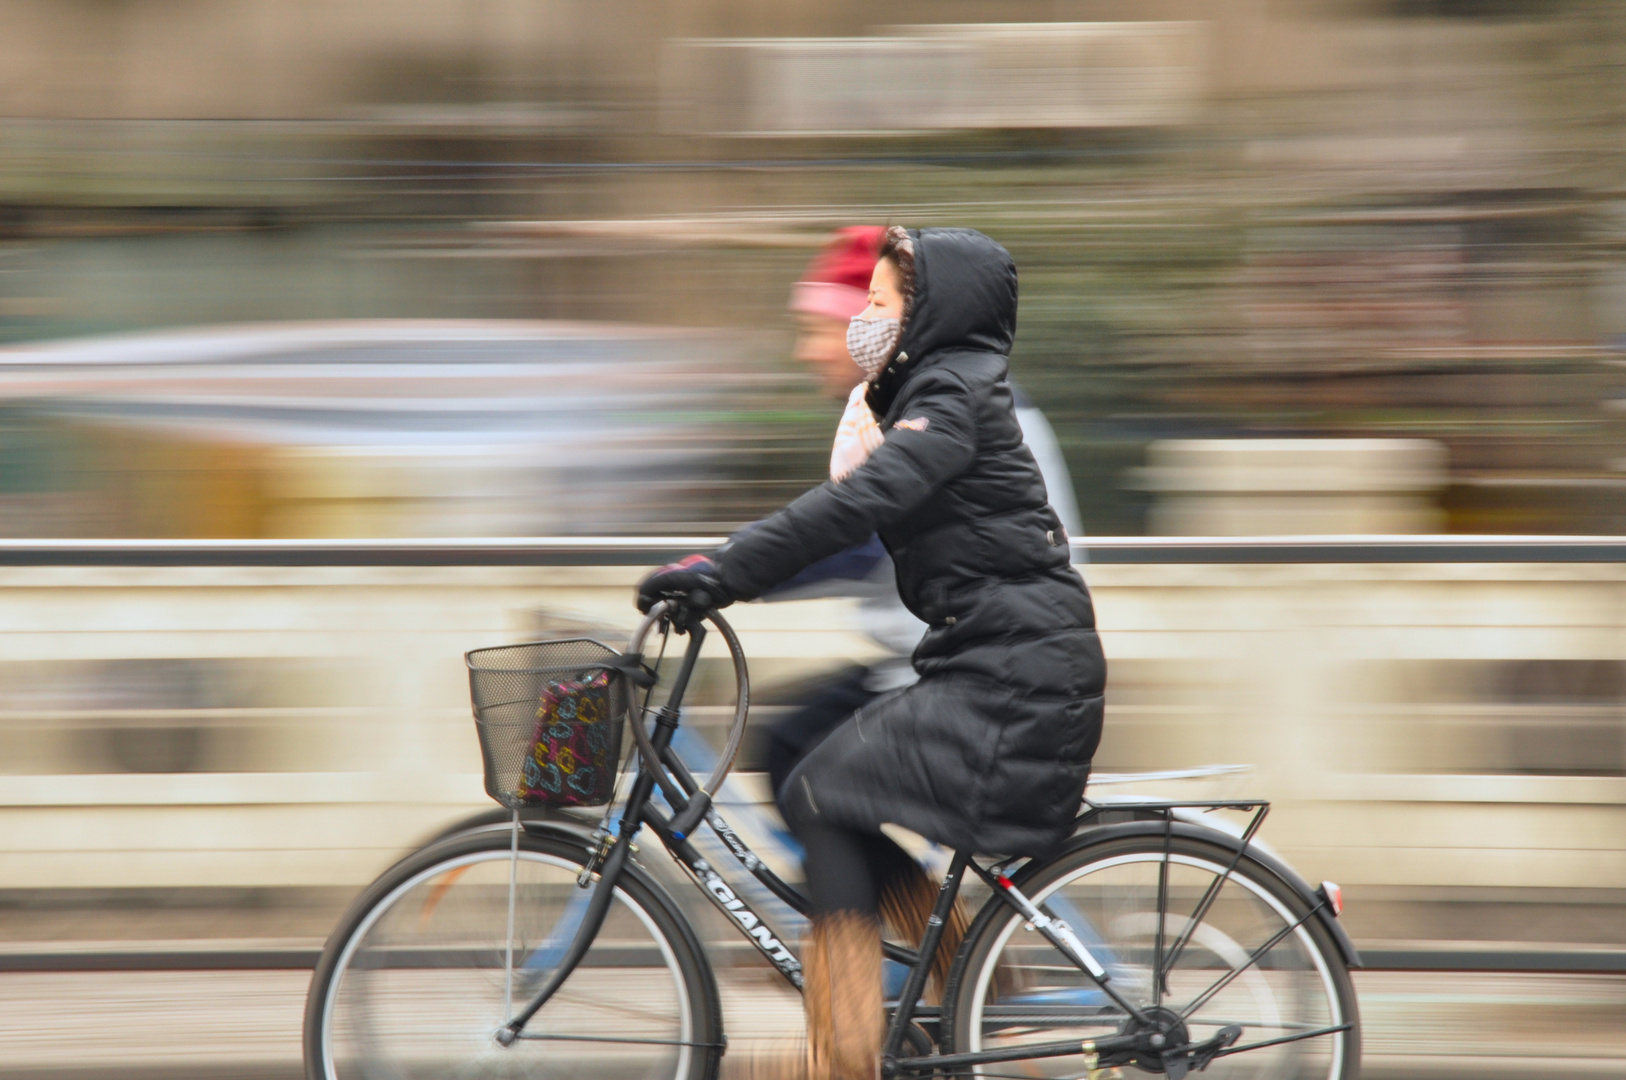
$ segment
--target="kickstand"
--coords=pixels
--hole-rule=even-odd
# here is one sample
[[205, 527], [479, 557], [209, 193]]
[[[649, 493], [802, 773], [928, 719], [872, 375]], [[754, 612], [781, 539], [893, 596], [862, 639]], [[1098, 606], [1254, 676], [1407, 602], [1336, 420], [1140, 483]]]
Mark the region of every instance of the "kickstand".
[[1165, 1055], [1164, 1063], [1167, 1080], [1182, 1080], [1189, 1071], [1204, 1071], [1219, 1051], [1235, 1043], [1240, 1037], [1242, 1030], [1238, 1025], [1229, 1025], [1222, 1028], [1205, 1042], [1185, 1047], [1177, 1052]]

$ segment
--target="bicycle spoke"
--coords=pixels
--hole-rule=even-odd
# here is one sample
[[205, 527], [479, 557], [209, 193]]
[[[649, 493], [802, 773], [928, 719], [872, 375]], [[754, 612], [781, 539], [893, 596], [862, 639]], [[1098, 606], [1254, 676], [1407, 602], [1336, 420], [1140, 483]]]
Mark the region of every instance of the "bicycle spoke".
[[1317, 904], [1304, 915], [1275, 934], [1263, 945], [1251, 954], [1245, 963], [1224, 975], [1189, 1005], [1179, 1016], [1183, 1020], [1189, 1018], [1195, 1011], [1210, 1000], [1238, 977], [1251, 968], [1267, 953], [1301, 926], [1320, 909], [1321, 904]]
[[1024, 970], [1034, 972], [1057, 973], [1067, 975], [1076, 975], [1080, 970], [1077, 964], [1024, 964]]
[[1172, 818], [1165, 817], [1163, 857], [1159, 862], [1154, 954], [1152, 965], [1152, 1004], [1154, 1008], [1160, 1006], [1164, 989], [1164, 967], [1163, 962], [1165, 926], [1167, 916], [1169, 864], [1171, 856]]
[[[982, 1030], [985, 1036], [998, 1034], [1007, 1037], [1035, 1034], [1057, 1030], [1058, 1026], [1053, 1023], [1046, 1023], [1043, 1027], [1037, 1026], [1048, 1018], [1037, 1019], [1025, 1018], [1019, 1022], [1013, 1020], [1009, 1026], [985, 1023]], [[1121, 1019], [1101, 1018], [1092, 1018], [1063, 1025], [1069, 1029], [1080, 1029], [1097, 1028], [1115, 1030], [1121, 1026]]]
[[1189, 919], [1187, 925], [1170, 948], [1166, 960], [1159, 963], [1158, 971], [1159, 981], [1165, 980], [1188, 945], [1192, 936], [1212, 905], [1235, 866], [1234, 861], [1224, 874], [1216, 876], [1205, 891]]
[[[1321, 914], [1318, 906], [1307, 913], [1287, 885], [1239, 854], [1230, 839], [1210, 842], [1177, 832], [1165, 837], [1163, 822], [1152, 821], [1140, 833], [1105, 840], [1053, 868], [1029, 873], [1033, 895], [1073, 926], [1112, 976], [1112, 985], [1146, 1015], [1184, 1023], [1188, 1042], [1206, 1065], [1223, 1041], [1235, 1041], [1224, 1056], [1253, 1049], [1257, 1053], [1208, 1070], [1219, 1080], [1347, 1080], [1359, 1046], [1355, 1006], [1337, 957], [1310, 922]], [[1104, 992], [1067, 966], [1014, 916], [971, 954], [981, 966], [953, 1014], [955, 1050], [1011, 1056], [1056, 1044], [1059, 1039], [1095, 1039], [1122, 1026], [1126, 1013], [1107, 1007]], [[970, 1080], [1064, 1080], [1078, 1075], [1080, 1063], [1021, 1058], [1021, 1063], [965, 1064]], [[1182, 1058], [1195, 1070], [1196, 1057]]]
[[612, 1017], [628, 1021], [641, 1021], [645, 1023], [678, 1023], [678, 1018], [674, 1012], [656, 1012], [650, 1008], [643, 1008], [606, 1001], [590, 995], [574, 994], [560, 994], [553, 999], [560, 1005], [568, 1005], [573, 1008], [589, 1008], [607, 1019]]
[[517, 1036], [518, 1040], [604, 1043], [715, 1048], [721, 1048], [722, 1044], [716, 1043], [678, 1040], [669, 1040], [629, 1037], [591, 1036], [524, 1032]]
[[675, 1022], [676, 1016], [669, 1011], [659, 1012], [646, 1008], [641, 1008], [579, 992], [573, 991], [559, 994], [555, 999], [563, 1004], [596, 1010], [606, 1014], [644, 1022]]
[[1225, 884], [1235, 871], [1268, 812], [1267, 804], [1258, 810], [1241, 837], [1241, 841], [1223, 873], [1210, 884], [1191, 915], [1186, 928], [1170, 949], [1166, 961], [1161, 964], [1158, 970], [1158, 979], [1165, 980], [1188, 945], [1197, 927], [1203, 920]]
[[[718, 1050], [716, 1030], [696, 1010], [655, 909], [644, 904], [635, 878], [615, 890], [604, 934], [522, 1039], [504, 1050], [491, 1036], [507, 1015], [558, 969], [544, 962], [575, 923], [571, 915], [581, 861], [573, 848], [528, 837], [511, 826], [494, 836], [471, 837], [464, 850], [448, 852], [446, 870], [410, 871], [355, 930], [354, 945], [329, 985], [323, 1048], [326, 1080], [435, 1080], [463, 1076], [513, 1079], [545, 1073], [567, 1080], [596, 1076], [621, 1080], [696, 1080], [692, 1071]], [[428, 918], [423, 917], [426, 896], [435, 902]]]
[[1258, 1020], [1241, 1018], [1197, 1018], [1186, 1021], [1188, 1029], [1201, 1026], [1219, 1028], [1229, 1026], [1238, 1026], [1244, 1028], [1266, 1026], [1273, 1028], [1286, 1030], [1320, 1028], [1319, 1024], [1314, 1025], [1303, 1022], [1277, 1019], [1272, 1021], [1267, 1025], [1261, 1025]]
[[985, 1017], [1010, 1023], [1021, 1021], [1035, 1023], [1042, 1022], [1093, 1019], [1101, 1017], [1120, 1018], [1126, 1015], [1122, 1010], [1110, 1005], [1097, 1008], [1053, 1008], [1010, 1005], [996, 1007], [985, 1010]]
[[1343, 1024], [1239, 1046], [1235, 1046], [1224, 1049], [1213, 1055], [1217, 1058], [1273, 1046], [1281, 1045], [1348, 1031], [1352, 1029], [1353, 1023]]

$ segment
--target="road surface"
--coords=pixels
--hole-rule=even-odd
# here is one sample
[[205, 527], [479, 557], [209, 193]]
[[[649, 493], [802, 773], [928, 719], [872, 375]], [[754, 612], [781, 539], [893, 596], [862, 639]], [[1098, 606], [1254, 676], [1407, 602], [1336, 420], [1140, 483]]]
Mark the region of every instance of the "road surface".
[[[0, 1079], [125, 1080], [208, 1078], [212, 1080], [292, 1080], [300, 1075], [300, 1023], [309, 974], [301, 970], [242, 971], [16, 972], [0, 974]], [[1365, 1077], [1389, 1080], [1472, 1078], [1615, 1077], [1626, 1075], [1626, 976], [1487, 973], [1364, 972], [1357, 975], [1365, 1032]], [[794, 1034], [801, 1022], [799, 1003], [765, 971], [751, 967], [719, 972], [732, 1058], [753, 1045]]]

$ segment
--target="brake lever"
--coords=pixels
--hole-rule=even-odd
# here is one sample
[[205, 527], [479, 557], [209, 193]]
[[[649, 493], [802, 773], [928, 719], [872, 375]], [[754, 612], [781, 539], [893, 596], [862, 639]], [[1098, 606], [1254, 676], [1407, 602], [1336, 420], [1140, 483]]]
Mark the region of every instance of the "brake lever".
[[667, 594], [667, 599], [671, 602], [669, 608], [662, 618], [663, 623], [668, 623], [680, 634], [687, 634], [695, 624], [702, 622], [713, 607], [712, 597], [708, 591], [702, 588], [688, 592]]

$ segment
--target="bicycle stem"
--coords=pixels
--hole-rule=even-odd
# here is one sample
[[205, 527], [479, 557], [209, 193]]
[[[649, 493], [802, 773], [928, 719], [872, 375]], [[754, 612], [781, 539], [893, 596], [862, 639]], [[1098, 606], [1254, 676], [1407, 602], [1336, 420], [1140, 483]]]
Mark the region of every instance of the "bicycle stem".
[[[671, 601], [661, 601], [652, 607], [629, 641], [626, 657], [639, 658], [649, 634], [657, 625], [678, 629], [679, 633], [691, 633], [707, 621], [723, 638], [733, 663], [737, 693], [734, 715], [724, 745], [706, 782], [698, 788], [706, 804], [714, 799], [731, 770], [742, 744], [749, 715], [749, 677], [744, 653], [737, 636], [727, 621], [715, 610], [701, 612], [693, 609], [675, 608]], [[706, 812], [701, 802], [690, 808], [688, 798], [680, 794], [673, 798], [669, 780], [662, 773], [658, 782], [679, 816], [680, 832], [689, 833], [703, 821]], [[689, 676], [682, 674], [661, 713], [674, 721]], [[647, 740], [640, 739], [640, 749], [651, 769], [658, 769], [658, 762], [651, 759]], [[688, 656], [698, 658], [698, 644], [692, 637]], [[692, 672], [692, 663], [686, 656], [685, 664]]]
[[[669, 753], [670, 735], [657, 749], [642, 727], [643, 717], [636, 717], [632, 720], [634, 737], [647, 770], [653, 773], [674, 814], [669, 827], [674, 838], [681, 842], [705, 819], [712, 806], [711, 794], [691, 781], [684, 769], [678, 780], [689, 780], [680, 787], [672, 782], [663, 768], [671, 769], [673, 756]], [[675, 729], [678, 713], [707, 635], [705, 624], [698, 619], [690, 619], [683, 628], [690, 638], [679, 668], [674, 678], [666, 703], [655, 715], [658, 727]]]
[[639, 776], [652, 778], [676, 813], [687, 810], [694, 797], [694, 791], [687, 790], [669, 775], [667, 768], [671, 738], [677, 727], [682, 698], [697, 662], [705, 636], [704, 626], [697, 624], [691, 628], [690, 639], [666, 703], [655, 711], [656, 734], [652, 737], [644, 728], [645, 720], [643, 714], [631, 717], [630, 724], [641, 762]]

